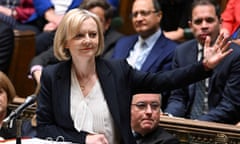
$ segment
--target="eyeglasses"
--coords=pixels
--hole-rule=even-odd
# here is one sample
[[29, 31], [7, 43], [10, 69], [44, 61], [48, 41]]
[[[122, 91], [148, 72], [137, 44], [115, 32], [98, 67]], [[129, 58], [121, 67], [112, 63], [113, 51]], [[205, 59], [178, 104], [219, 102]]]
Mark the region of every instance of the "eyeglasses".
[[154, 10], [156, 11], [150, 10], [148, 11], [144, 10], [140, 10], [142, 11], [137, 11], [132, 13], [131, 16], [131, 17], [136, 18], [139, 14], [144, 17], [148, 16], [152, 13], [156, 13], [158, 11]]
[[155, 111], [160, 110], [160, 104], [157, 102], [148, 103], [144, 102], [137, 102], [139, 103], [131, 104], [135, 106], [140, 110], [145, 111], [147, 108], [149, 104], [151, 108], [151, 109]]

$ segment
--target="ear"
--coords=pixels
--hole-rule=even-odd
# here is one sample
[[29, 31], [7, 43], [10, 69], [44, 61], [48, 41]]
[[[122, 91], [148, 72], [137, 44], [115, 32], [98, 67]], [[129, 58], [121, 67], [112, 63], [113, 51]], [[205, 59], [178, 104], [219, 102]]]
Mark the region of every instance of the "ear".
[[158, 13], [156, 14], [159, 18], [160, 22], [162, 18], [162, 11], [158, 11], [160, 12], [156, 12]]
[[104, 24], [104, 31], [108, 30], [111, 24], [112, 20], [111, 19], [107, 19]]
[[190, 20], [189, 19], [188, 24], [190, 29], [192, 30], [192, 21]]

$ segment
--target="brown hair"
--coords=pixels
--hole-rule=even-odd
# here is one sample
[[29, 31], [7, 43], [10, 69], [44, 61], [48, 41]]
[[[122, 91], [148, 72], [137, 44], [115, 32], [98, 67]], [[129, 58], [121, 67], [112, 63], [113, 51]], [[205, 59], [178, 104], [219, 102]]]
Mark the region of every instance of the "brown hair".
[[14, 97], [16, 96], [16, 92], [14, 87], [12, 83], [5, 73], [4, 74], [1, 70], [0, 73], [0, 88], [1, 88], [7, 93], [8, 103], [8, 104], [12, 102]]

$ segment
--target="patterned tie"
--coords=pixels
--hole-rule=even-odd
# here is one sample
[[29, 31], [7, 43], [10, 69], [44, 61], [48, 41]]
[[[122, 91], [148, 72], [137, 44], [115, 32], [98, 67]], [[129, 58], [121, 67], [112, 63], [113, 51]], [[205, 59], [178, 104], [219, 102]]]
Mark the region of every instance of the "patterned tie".
[[205, 108], [205, 104], [204, 100], [206, 97], [206, 91], [205, 80], [203, 80], [198, 82], [197, 82], [195, 86], [196, 86], [195, 93], [196, 93], [194, 99], [192, 106], [191, 113], [191, 119], [196, 119], [200, 116], [204, 114]]
[[[195, 95], [193, 103], [191, 108], [191, 112], [190, 115], [191, 119], [196, 119], [200, 116], [207, 112], [208, 107], [207, 102], [207, 88], [206, 83], [207, 79], [199, 81], [195, 85]], [[201, 48], [200, 50], [199, 48], [198, 57], [198, 61], [202, 61], [204, 56], [203, 52], [203, 48]]]

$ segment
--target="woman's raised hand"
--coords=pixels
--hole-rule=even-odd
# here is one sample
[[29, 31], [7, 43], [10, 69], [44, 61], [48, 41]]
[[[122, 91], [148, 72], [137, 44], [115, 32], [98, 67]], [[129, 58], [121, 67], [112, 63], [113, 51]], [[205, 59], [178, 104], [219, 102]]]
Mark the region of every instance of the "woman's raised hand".
[[230, 49], [229, 46], [231, 42], [232, 41], [228, 41], [227, 38], [224, 38], [224, 34], [222, 32], [218, 37], [213, 46], [210, 46], [211, 40], [211, 39], [208, 35], [206, 38], [204, 46], [204, 54], [203, 65], [204, 65], [206, 69], [214, 69], [221, 61], [222, 60], [234, 50], [232, 49]]

